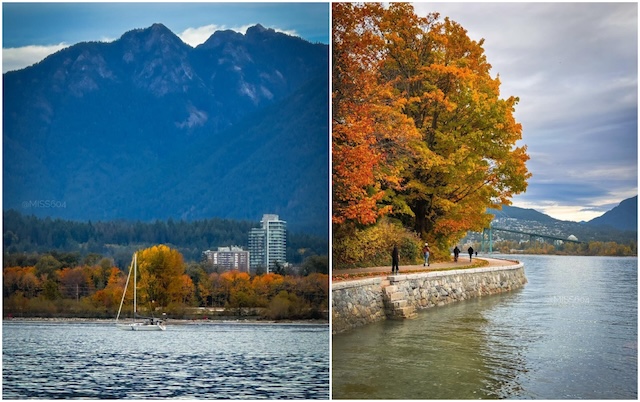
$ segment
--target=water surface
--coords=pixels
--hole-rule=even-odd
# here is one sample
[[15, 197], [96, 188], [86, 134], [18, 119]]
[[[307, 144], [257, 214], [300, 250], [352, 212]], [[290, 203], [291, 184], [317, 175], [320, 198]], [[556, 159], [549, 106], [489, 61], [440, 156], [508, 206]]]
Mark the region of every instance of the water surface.
[[329, 399], [329, 331], [327, 325], [277, 325], [225, 324], [168, 326], [167, 331], [155, 332], [120, 331], [111, 324], [67, 323], [29, 323], [4, 321], [3, 326], [3, 399], [33, 398], [52, 399], [64, 398], [155, 399], [160, 398], [253, 399]]
[[524, 288], [510, 293], [485, 297], [422, 311], [415, 320], [378, 322], [343, 334], [333, 335], [332, 398], [367, 399], [466, 399], [473, 398], [564, 399], [637, 399], [637, 258], [530, 256], [517, 256], [524, 264], [528, 282]]

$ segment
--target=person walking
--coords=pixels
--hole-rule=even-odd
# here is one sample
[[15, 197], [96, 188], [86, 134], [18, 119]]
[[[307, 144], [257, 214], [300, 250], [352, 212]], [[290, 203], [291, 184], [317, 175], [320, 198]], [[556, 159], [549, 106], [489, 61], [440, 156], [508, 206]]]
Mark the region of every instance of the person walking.
[[429, 262], [430, 250], [428, 243], [425, 243], [423, 249], [424, 261], [423, 266], [430, 266]]
[[471, 246], [468, 248], [468, 252], [470, 257], [470, 261], [472, 261], [472, 258], [474, 250]]
[[453, 251], [454, 255], [454, 262], [456, 262], [458, 261], [458, 257], [460, 253], [460, 250], [457, 245], [456, 245]]
[[399, 271], [399, 253], [398, 249], [396, 245], [394, 245], [394, 247], [392, 251], [392, 274], [396, 273], [396, 275]]

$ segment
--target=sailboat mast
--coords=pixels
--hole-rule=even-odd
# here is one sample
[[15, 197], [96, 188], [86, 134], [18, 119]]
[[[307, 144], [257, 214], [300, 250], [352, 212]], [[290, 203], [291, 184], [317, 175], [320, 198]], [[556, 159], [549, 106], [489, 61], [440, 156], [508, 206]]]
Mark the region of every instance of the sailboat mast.
[[131, 275], [132, 270], [134, 261], [132, 260], [131, 264], [130, 265], [129, 271], [125, 285], [122, 298], [116, 319], [116, 323], [118, 321], [125, 298], [126, 292]]
[[134, 321], [137, 316], [137, 253], [135, 253], [134, 256]]

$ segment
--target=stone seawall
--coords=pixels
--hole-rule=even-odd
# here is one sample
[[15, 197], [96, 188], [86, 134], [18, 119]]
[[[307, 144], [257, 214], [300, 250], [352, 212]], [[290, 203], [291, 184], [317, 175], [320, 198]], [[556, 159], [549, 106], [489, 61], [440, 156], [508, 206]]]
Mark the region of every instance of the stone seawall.
[[526, 282], [523, 263], [513, 263], [515, 265], [399, 275], [342, 282], [332, 284], [332, 333], [339, 333], [384, 319], [398, 319], [413, 318], [418, 310], [439, 306], [476, 297], [509, 291], [522, 287]]

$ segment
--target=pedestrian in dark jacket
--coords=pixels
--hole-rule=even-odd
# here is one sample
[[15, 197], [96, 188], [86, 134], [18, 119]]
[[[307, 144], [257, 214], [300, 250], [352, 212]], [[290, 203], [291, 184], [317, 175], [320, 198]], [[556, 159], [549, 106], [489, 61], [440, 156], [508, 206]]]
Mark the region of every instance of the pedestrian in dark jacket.
[[460, 253], [460, 249], [456, 246], [453, 251], [454, 255], [454, 262], [456, 262], [458, 261], [458, 257]]
[[470, 261], [472, 261], [472, 258], [474, 250], [471, 246], [470, 248], [469, 246], [468, 251], [470, 257]]
[[394, 245], [394, 247], [392, 253], [392, 274], [394, 273], [398, 273], [399, 271], [399, 254], [397, 246]]

